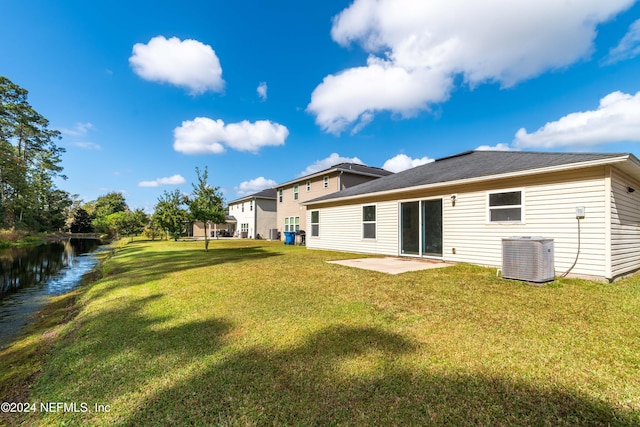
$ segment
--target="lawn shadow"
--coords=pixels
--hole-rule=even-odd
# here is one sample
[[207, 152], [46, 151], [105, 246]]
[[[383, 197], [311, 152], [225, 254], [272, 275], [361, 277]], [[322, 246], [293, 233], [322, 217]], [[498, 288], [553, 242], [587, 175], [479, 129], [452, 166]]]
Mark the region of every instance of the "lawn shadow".
[[[171, 316], [149, 316], [145, 308], [164, 297], [160, 292], [147, 297], [131, 300], [112, 310], [105, 310], [96, 315], [87, 315], [77, 321], [74, 329], [64, 339], [55, 358], [49, 361], [48, 369], [37, 381], [32, 399], [42, 398], [48, 401], [85, 401], [90, 397], [92, 402], [114, 402], [117, 397], [153, 383], [171, 371], [184, 368], [188, 369], [195, 360], [211, 355], [221, 348], [226, 334], [233, 329], [233, 323], [223, 318], [211, 318], [206, 320], [178, 322]], [[63, 415], [73, 422], [84, 414], [71, 413]], [[38, 390], [43, 391], [46, 398], [38, 395]]]
[[637, 425], [640, 420], [638, 413], [626, 412], [573, 391], [540, 387], [497, 377], [439, 373], [428, 369], [417, 371], [402, 365], [398, 357], [414, 350], [416, 346], [399, 335], [372, 327], [331, 326], [316, 333], [292, 349], [276, 350], [260, 347], [244, 351], [209, 369], [153, 396], [124, 422], [130, 426], [164, 423], [174, 425], [482, 425], [547, 425], [551, 426], [568, 425]]
[[133, 242], [117, 251], [117, 256], [110, 259], [108, 264], [103, 267], [102, 279], [113, 278], [126, 273], [126, 284], [115, 280], [113, 284], [104, 285], [100, 291], [92, 293], [92, 297], [99, 297], [118, 287], [127, 286], [134, 286], [160, 279], [168, 274], [205, 267], [217, 266], [221, 267], [230, 264], [263, 260], [283, 255], [281, 253], [258, 246], [210, 248], [207, 252], [200, 248], [188, 249], [181, 248], [175, 251], [163, 249], [158, 250], [142, 249], [138, 246], [138, 242]]

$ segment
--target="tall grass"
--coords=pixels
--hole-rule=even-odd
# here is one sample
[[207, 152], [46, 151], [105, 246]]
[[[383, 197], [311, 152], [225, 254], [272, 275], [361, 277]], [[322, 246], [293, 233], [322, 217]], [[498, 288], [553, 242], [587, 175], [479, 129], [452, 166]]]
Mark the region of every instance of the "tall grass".
[[77, 303], [78, 314], [62, 331], [28, 398], [32, 402], [86, 403], [88, 412], [31, 413], [22, 418], [30, 425], [83, 424], [162, 425], [639, 425], [640, 417], [640, 277], [609, 284], [564, 279], [540, 288], [495, 277], [494, 270], [462, 265], [393, 276], [325, 263], [357, 255], [308, 250], [275, 242], [241, 241], [212, 241], [208, 253], [201, 242], [132, 242], [103, 264], [102, 279], [86, 290]]

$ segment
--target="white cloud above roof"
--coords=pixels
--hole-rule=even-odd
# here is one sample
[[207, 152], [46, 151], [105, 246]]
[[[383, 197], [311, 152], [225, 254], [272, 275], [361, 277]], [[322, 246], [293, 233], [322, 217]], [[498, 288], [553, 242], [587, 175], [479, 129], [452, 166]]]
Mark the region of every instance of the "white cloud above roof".
[[146, 80], [163, 83], [168, 83], [180, 87], [187, 88], [192, 95], [201, 94], [208, 91], [217, 92], [223, 91], [225, 83], [222, 77], [222, 70], [219, 59], [212, 47], [199, 41], [190, 39], [181, 40], [176, 37], [168, 39], [163, 36], [155, 36], [147, 44], [139, 43], [134, 45], [129, 62], [134, 72], [142, 78]]
[[325, 131], [338, 134], [351, 126], [360, 127], [376, 112], [389, 111], [407, 118], [421, 110], [428, 110], [430, 105], [446, 101], [454, 89], [454, 80], [459, 76], [471, 87], [488, 82], [497, 82], [506, 88], [550, 70], [563, 68], [589, 56], [592, 52], [597, 26], [633, 4], [633, 0], [585, 0], [577, 2], [550, 0], [525, 0], [514, 2], [491, 0], [438, 0], [426, 2], [411, 0], [356, 0], [334, 18], [331, 34], [335, 41], [345, 47], [356, 44], [369, 53], [366, 65], [347, 69], [325, 77], [313, 92], [306, 110], [316, 116], [316, 123]]
[[323, 159], [317, 161], [310, 165], [304, 170], [298, 174], [298, 177], [312, 174], [329, 168], [335, 165], [342, 163], [351, 163], [364, 164], [359, 158], [355, 157], [350, 158], [341, 156], [337, 153], [332, 153], [331, 155]]
[[518, 150], [512, 147], [508, 144], [503, 143], [499, 143], [494, 146], [484, 145], [482, 145], [476, 148], [476, 150], [481, 151], [514, 151]]
[[251, 194], [256, 193], [265, 189], [274, 187], [277, 183], [276, 181], [260, 176], [260, 177], [246, 181], [242, 182], [238, 187], [235, 187], [236, 194], [243, 196]]
[[386, 160], [382, 167], [384, 169], [395, 173], [399, 172], [428, 163], [432, 162], [435, 160], [428, 157], [416, 158], [415, 159], [410, 157], [405, 154], [399, 154], [387, 160]]
[[227, 147], [239, 151], [245, 151], [256, 153], [263, 147], [283, 145], [289, 134], [288, 129], [283, 125], [266, 120], [260, 120], [253, 123], [245, 120], [237, 123], [226, 124], [220, 119], [215, 120], [204, 117], [198, 117], [193, 120], [183, 121], [181, 126], [174, 129], [174, 142], [173, 146], [176, 151], [188, 154], [218, 154], [224, 152]]
[[158, 187], [164, 185], [180, 185], [186, 183], [185, 178], [178, 174], [168, 177], [158, 178], [152, 181], [143, 181], [139, 182], [138, 187]]
[[523, 128], [517, 131], [512, 146], [519, 148], [551, 148], [565, 146], [589, 147], [600, 144], [622, 142], [640, 142], [640, 91], [633, 95], [616, 91], [605, 96], [600, 101], [599, 107], [595, 110], [571, 113], [557, 120], [546, 124], [534, 132], [529, 133]]

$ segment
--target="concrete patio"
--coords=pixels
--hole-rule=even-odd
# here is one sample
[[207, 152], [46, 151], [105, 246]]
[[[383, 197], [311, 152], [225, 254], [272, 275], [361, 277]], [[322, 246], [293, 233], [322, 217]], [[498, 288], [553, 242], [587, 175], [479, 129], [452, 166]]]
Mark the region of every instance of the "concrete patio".
[[327, 261], [330, 263], [380, 272], [390, 274], [399, 274], [407, 272], [438, 268], [442, 268], [450, 266], [455, 264], [434, 260], [410, 258], [388, 257], [383, 258], [367, 258], [343, 260]]

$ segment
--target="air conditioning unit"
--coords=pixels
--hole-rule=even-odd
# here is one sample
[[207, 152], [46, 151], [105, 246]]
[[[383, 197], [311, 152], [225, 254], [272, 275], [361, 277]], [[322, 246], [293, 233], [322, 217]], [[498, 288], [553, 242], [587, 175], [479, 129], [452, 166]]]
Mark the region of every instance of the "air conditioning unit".
[[554, 262], [554, 248], [553, 239], [549, 239], [541, 237], [511, 237], [502, 239], [502, 277], [505, 278], [541, 283], [553, 281], [555, 277]]

